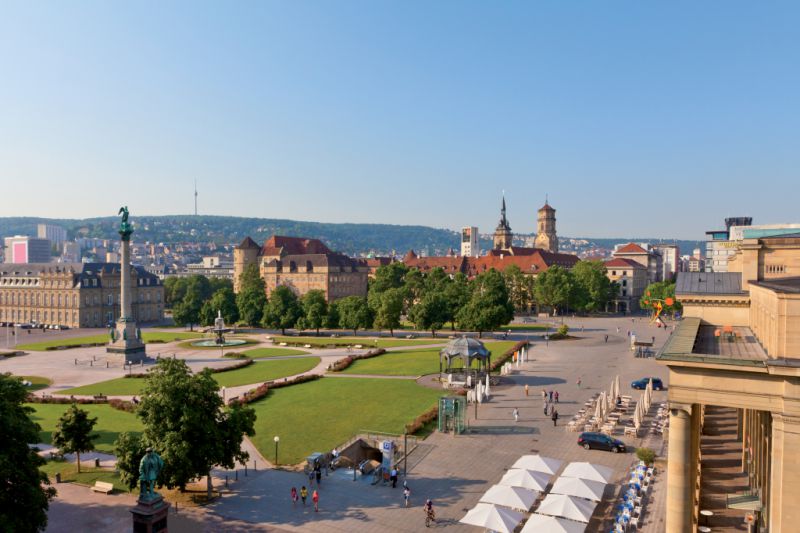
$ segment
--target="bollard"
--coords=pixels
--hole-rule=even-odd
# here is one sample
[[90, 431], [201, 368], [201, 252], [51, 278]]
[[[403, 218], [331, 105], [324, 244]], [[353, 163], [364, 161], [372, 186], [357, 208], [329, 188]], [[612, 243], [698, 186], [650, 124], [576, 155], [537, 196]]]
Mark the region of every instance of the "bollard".
[[94, 357], [93, 355], [93, 361], [96, 361], [97, 360], [95, 355]]
[[225, 486], [227, 489], [228, 485], [228, 476], [226, 473], [225, 480]]
[[140, 362], [140, 367], [142, 367], [142, 369], [144, 365], [144, 361], [143, 358]]
[[74, 363], [76, 367], [78, 363], [77, 361], [77, 358], [75, 358]]
[[100, 460], [99, 458], [95, 458], [95, 467], [98, 468], [100, 467]]
[[60, 484], [61, 482], [61, 473], [57, 472], [55, 475], [55, 480], [57, 484]]
[[254, 461], [254, 468], [253, 466], [254, 471], [257, 471], [257, 464], [255, 458]]
[[93, 362], [95, 361], [89, 361], [90, 363], [90, 367], [93, 366]]
[[246, 478], [248, 475], [248, 469], [246, 463], [244, 464], [245, 470], [244, 469], [245, 475]]
[[175, 504], [175, 512], [177, 515], [178, 511], [178, 501], [176, 501]]
[[109, 362], [107, 360], [106, 364], [106, 367], [109, 368]]
[[238, 470], [235, 470], [235, 481], [238, 481]]

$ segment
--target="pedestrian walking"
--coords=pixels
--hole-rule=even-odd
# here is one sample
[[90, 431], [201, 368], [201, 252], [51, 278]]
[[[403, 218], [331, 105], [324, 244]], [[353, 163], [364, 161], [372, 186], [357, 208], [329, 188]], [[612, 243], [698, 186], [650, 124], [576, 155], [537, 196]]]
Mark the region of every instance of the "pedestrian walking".
[[300, 492], [301, 499], [304, 507], [306, 504], [306, 500], [308, 495], [308, 491], [306, 487], [302, 485]]
[[310, 470], [308, 475], [309, 479], [309, 486], [312, 486], [313, 488], [315, 476], [313, 468], [312, 470]]
[[512, 412], [513, 417], [515, 421], [515, 423], [518, 422], [519, 417], [519, 413], [518, 408], [515, 407]]
[[545, 389], [542, 389], [542, 398], [545, 403], [547, 402], [547, 393]]
[[576, 382], [578, 390], [579, 388], [580, 390], [582, 381], [580, 377], [579, 377]]
[[396, 468], [397, 467], [393, 467], [390, 472], [390, 479], [392, 484], [392, 488], [396, 488], [397, 481], [398, 477], [398, 472]]
[[616, 332], [619, 333], [620, 333], [620, 328], [618, 325], [616, 328]]
[[314, 472], [315, 477], [317, 484], [318, 487], [322, 486], [321, 485], [321, 480], [322, 474], [321, 476], [321, 471], [318, 467]]
[[405, 505], [407, 509], [409, 506], [409, 500], [411, 492], [409, 487], [407, 485], [404, 487], [403, 494]]
[[558, 391], [555, 391], [554, 394], [554, 399], [555, 403], [559, 403], [559, 395]]
[[607, 344], [609, 336], [607, 333], [605, 336], [605, 341]]
[[546, 416], [548, 412], [548, 405], [547, 401], [545, 401], [544, 406], [544, 415]]
[[654, 345], [655, 341], [655, 336], [653, 336], [652, 338], [652, 342]]
[[529, 396], [529, 388], [528, 384], [525, 384], [524, 389], [526, 398], [527, 397]]
[[315, 512], [318, 512], [319, 492], [315, 489], [312, 495], [312, 500], [314, 504], [314, 508]]
[[554, 409], [551, 416], [554, 426], [554, 427], [557, 426], [557, 421], [559, 416], [557, 410]]
[[553, 392], [551, 389], [549, 392], [549, 402], [552, 402], [553, 400]]
[[293, 506], [293, 507], [296, 506], [296, 503], [298, 499], [298, 493], [296, 487], [292, 487], [291, 490], [291, 498]]

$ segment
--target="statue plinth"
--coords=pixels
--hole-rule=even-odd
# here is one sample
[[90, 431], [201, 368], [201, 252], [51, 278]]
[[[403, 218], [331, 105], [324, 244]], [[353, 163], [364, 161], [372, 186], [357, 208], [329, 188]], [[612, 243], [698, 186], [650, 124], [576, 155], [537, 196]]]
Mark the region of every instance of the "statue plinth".
[[130, 510], [133, 520], [133, 533], [168, 533], [168, 513], [170, 505], [165, 501], [161, 495], [155, 493], [155, 497], [147, 499], [140, 497], [137, 501], [137, 505]]

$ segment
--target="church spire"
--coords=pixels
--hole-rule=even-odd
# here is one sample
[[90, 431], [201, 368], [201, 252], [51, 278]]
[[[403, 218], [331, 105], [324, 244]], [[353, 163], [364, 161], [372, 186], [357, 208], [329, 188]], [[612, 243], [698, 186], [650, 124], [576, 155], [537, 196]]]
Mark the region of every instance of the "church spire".
[[507, 226], [506, 210], [506, 206], [504, 192], [502, 197], [501, 216], [501, 224], [505, 226], [506, 224]]

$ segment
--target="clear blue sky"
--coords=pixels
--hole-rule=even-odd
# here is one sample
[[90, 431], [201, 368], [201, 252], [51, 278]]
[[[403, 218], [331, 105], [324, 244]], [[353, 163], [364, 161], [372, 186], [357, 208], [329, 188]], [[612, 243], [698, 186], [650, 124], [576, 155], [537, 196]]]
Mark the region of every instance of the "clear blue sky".
[[3, 2], [0, 26], [0, 216], [22, 215], [75, 217], [113, 215], [123, 202], [136, 214], [191, 213], [193, 180], [198, 180], [200, 213], [343, 222], [378, 222], [455, 228], [473, 224], [488, 232], [497, 224], [501, 190], [506, 189], [512, 230], [530, 233], [546, 193], [557, 211], [560, 235], [703, 238], [703, 231], [720, 227], [724, 216], [751, 215], [757, 223], [798, 222], [800, 151], [800, 6], [795, 2], [400, 2], [292, 1], [278, 2]]

